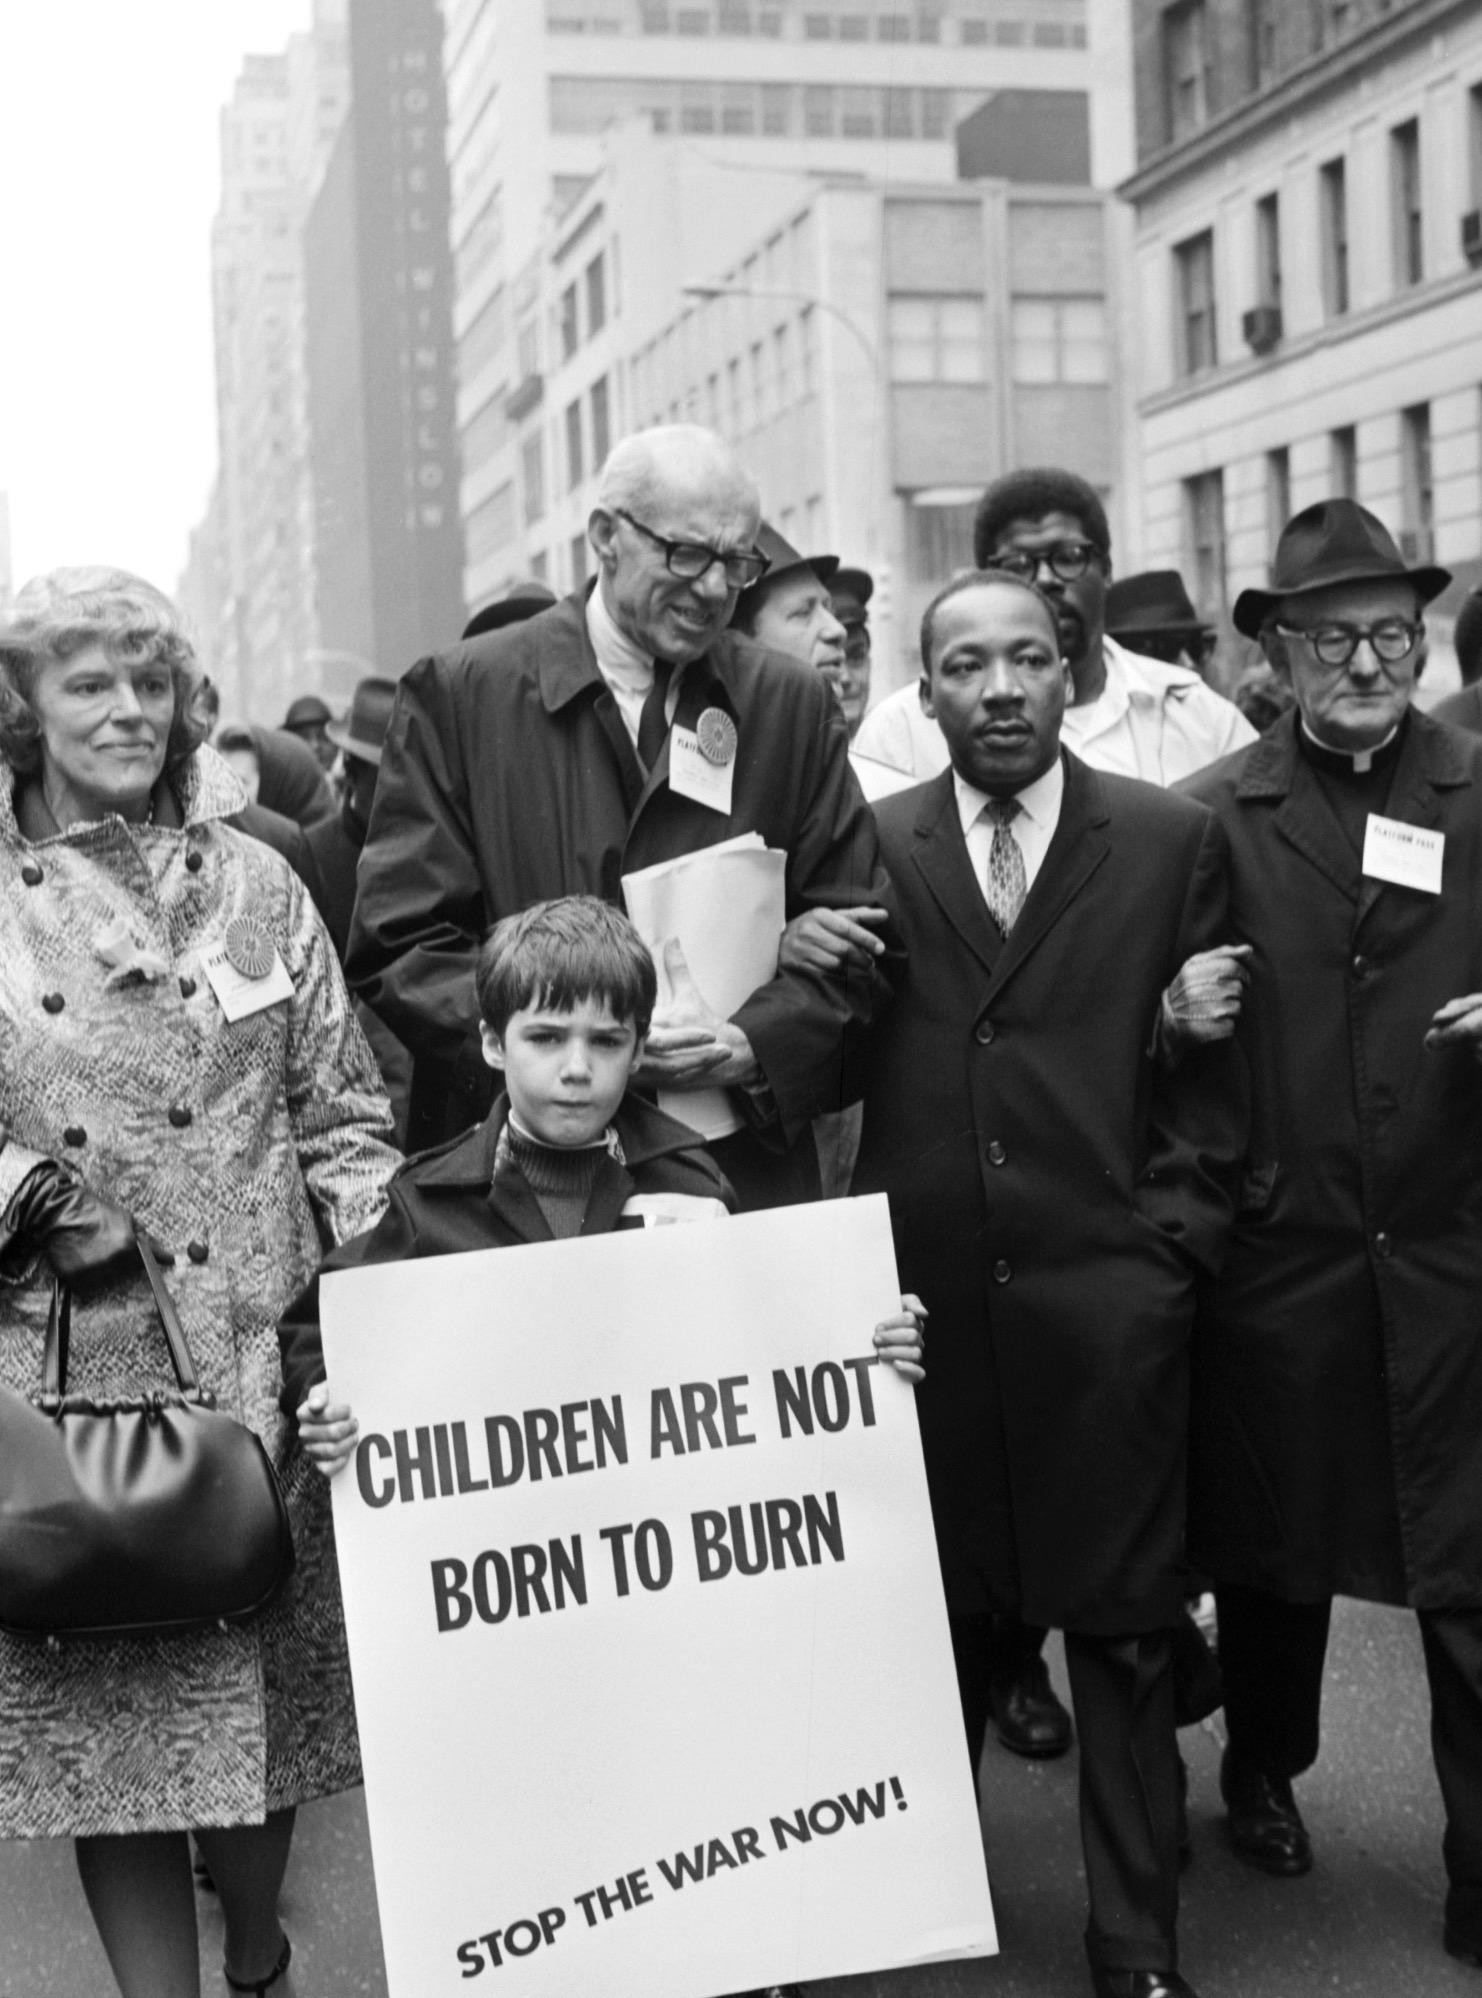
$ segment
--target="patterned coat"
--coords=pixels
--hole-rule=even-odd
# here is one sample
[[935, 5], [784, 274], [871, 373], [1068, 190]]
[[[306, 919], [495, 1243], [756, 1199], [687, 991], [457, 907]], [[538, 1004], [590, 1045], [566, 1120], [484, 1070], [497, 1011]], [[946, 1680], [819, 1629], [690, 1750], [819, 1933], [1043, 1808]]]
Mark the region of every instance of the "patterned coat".
[[[129, 826], [115, 816], [32, 842], [21, 833], [9, 783], [0, 796], [0, 1207], [39, 1157], [54, 1157], [137, 1216], [178, 1258], [168, 1277], [204, 1387], [263, 1437], [284, 1486], [298, 1554], [297, 1572], [278, 1604], [253, 1626], [173, 1637], [65, 1644], [58, 1651], [0, 1636], [0, 1837], [103, 1833], [241, 1823], [359, 1781], [358, 1750], [327, 1495], [280, 1410], [276, 1320], [331, 1247], [375, 1223], [398, 1159], [385, 1143], [390, 1116], [325, 932], [302, 885], [276, 853], [220, 821], [243, 802], [235, 781], [214, 753], [202, 749], [175, 777], [184, 826]], [[141, 1272], [75, 1304], [69, 1386], [106, 1395], [173, 1382]], [[294, 998], [228, 1024], [200, 963], [241, 911], [265, 917], [294, 986]], [[0, 1290], [0, 1381], [22, 1391], [38, 1385], [50, 1283], [44, 1266]], [[143, 964], [109, 967], [99, 941], [121, 921]]]

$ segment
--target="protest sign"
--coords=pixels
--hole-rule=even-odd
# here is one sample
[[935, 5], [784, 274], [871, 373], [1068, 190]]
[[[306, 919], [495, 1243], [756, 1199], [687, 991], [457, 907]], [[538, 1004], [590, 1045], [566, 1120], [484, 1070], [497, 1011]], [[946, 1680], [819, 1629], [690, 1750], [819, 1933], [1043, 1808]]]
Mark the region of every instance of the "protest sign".
[[899, 1304], [886, 1201], [875, 1198], [337, 1273], [322, 1285], [328, 1378], [360, 1420], [361, 1442], [333, 1494], [384, 1946], [392, 1998], [431, 1998], [472, 1989], [506, 1998], [683, 1998], [991, 1951], [996, 1945], [910, 1385], [874, 1358], [873, 1328]]

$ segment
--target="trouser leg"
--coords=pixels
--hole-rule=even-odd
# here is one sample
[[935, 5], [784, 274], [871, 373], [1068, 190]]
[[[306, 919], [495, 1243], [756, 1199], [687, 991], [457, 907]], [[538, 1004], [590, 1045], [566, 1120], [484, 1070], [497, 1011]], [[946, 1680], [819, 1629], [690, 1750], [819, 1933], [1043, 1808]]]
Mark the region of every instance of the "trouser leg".
[[949, 1614], [949, 1625], [969, 1755], [975, 1786], [990, 1715], [990, 1684], [996, 1619], [990, 1612]]
[[1174, 1721], [1170, 1633], [1164, 1630], [1124, 1637], [1095, 1637], [1067, 1631], [1064, 1642], [1075, 1719], [1080, 1738], [1080, 1811], [1089, 1900], [1087, 1952], [1094, 1965], [1109, 1969], [1174, 1970], [1177, 1960], [1179, 1762]]
[[1332, 1602], [1289, 1603], [1258, 1589], [1218, 1584], [1215, 1589], [1226, 1728], [1232, 1756], [1269, 1775], [1290, 1778], [1311, 1767], [1318, 1755], [1322, 1681]]
[[989, 1661], [990, 1682], [994, 1687], [1003, 1688], [1016, 1682], [1041, 1655], [1048, 1633], [1046, 1628], [1026, 1623], [1014, 1612], [993, 1612], [990, 1619], [992, 1627]]
[[1446, 1813], [1443, 1851], [1448, 1879], [1445, 1921], [1448, 1934], [1473, 1950], [1482, 1951], [1482, 1610], [1420, 1611], [1419, 1619], [1431, 1696], [1431, 1729], [1433, 1756]]

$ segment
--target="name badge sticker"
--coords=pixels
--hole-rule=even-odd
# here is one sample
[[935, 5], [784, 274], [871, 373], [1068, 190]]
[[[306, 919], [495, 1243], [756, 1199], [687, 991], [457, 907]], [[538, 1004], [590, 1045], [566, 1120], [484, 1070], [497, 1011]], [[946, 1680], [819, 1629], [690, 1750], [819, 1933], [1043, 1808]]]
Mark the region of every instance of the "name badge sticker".
[[1367, 822], [1361, 870], [1366, 877], [1431, 894], [1441, 893], [1445, 834], [1370, 813]]
[[228, 1022], [235, 1022], [293, 997], [293, 984], [277, 948], [273, 947], [271, 965], [263, 975], [251, 976], [237, 969], [229, 960], [227, 943], [223, 942], [202, 954], [201, 965]]
[[733, 759], [722, 763], [713, 762], [703, 754], [695, 732], [676, 724], [670, 729], [668, 775], [669, 788], [677, 794], [728, 816], [732, 808]]

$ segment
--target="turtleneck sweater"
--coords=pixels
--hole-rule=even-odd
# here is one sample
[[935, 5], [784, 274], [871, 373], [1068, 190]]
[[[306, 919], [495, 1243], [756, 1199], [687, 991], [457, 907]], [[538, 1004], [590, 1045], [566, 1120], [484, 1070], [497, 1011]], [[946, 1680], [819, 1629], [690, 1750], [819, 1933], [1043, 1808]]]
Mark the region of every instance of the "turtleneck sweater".
[[579, 1235], [587, 1204], [603, 1160], [611, 1149], [610, 1134], [590, 1145], [572, 1149], [550, 1147], [507, 1120], [497, 1142], [495, 1172], [508, 1165], [516, 1168], [524, 1178], [556, 1239], [566, 1239]]

